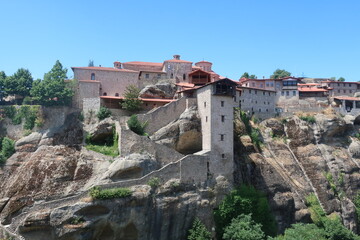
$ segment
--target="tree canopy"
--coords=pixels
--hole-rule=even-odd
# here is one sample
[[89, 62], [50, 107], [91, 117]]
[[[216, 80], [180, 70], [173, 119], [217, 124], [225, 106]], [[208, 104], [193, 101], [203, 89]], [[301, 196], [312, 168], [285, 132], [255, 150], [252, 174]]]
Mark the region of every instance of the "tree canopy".
[[265, 235], [263, 231], [261, 229], [261, 224], [259, 224], [253, 221], [250, 214], [246, 215], [242, 214], [241, 215], [231, 221], [231, 224], [226, 227], [223, 235], [223, 239], [226, 240], [261, 240], [265, 239]]
[[257, 76], [253, 74], [251, 75], [250, 76], [248, 72], [244, 72], [244, 74], [242, 74], [241, 78], [254, 79], [258, 78], [257, 77]]
[[122, 107], [127, 110], [132, 112], [140, 110], [141, 108], [142, 101], [138, 98], [139, 96], [140, 91], [137, 87], [133, 85], [129, 85], [126, 89], [124, 95], [125, 98], [122, 104]]
[[44, 105], [66, 105], [70, 104], [73, 92], [70, 88], [66, 86], [65, 79], [67, 79], [67, 69], [63, 67], [61, 63], [57, 60], [54, 66], [49, 72], [44, 75], [44, 80], [38, 80], [34, 81], [33, 86], [31, 90], [31, 94], [35, 100]]
[[23, 68], [19, 68], [12, 76], [6, 77], [5, 76], [4, 85], [4, 90], [7, 96], [8, 95], [15, 94], [23, 97], [28, 96], [30, 95], [30, 91], [32, 87], [33, 81], [32, 75], [31, 74], [29, 70]]
[[211, 240], [211, 233], [207, 230], [205, 226], [200, 220], [196, 218], [193, 223], [192, 227], [189, 231], [189, 234], [187, 238], [189, 240]]
[[283, 69], [276, 69], [273, 74], [273, 75], [270, 76], [270, 78], [274, 79], [278, 79], [291, 76], [291, 73]]

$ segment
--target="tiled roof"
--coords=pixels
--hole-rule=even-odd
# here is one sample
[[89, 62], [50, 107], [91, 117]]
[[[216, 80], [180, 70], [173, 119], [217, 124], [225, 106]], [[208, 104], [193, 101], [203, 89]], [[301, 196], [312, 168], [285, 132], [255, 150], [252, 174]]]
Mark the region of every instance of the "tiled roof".
[[169, 59], [171, 60], [166, 60], [163, 62], [171, 62], [186, 63], [191, 63], [193, 62], [183, 60], [173, 59]]
[[213, 74], [210, 72], [208, 72], [201, 69], [196, 69], [198, 70], [195, 70], [189, 73], [189, 75], [191, 75], [197, 72], [202, 72], [208, 74]]
[[338, 97], [333, 97], [334, 99], [345, 100], [356, 101], [360, 101], [360, 98], [355, 97], [341, 96], [336, 96]]
[[92, 70], [110, 71], [123, 72], [129, 72], [138, 73], [138, 71], [131, 70], [127, 69], [122, 69], [107, 67], [70, 67], [74, 70], [75, 69]]
[[328, 91], [327, 89], [319, 88], [313, 88], [315, 87], [311, 88], [312, 87], [307, 88], [303, 87], [304, 88], [298, 88], [298, 91], [301, 92], [328, 92]]
[[320, 84], [318, 83], [307, 83], [303, 84], [298, 84], [298, 86], [320, 86]]
[[132, 61], [128, 62], [124, 62], [123, 64], [137, 65], [141, 65], [152, 66], [162, 67], [163, 63], [146, 62], [137, 61]]
[[193, 87], [196, 85], [192, 83], [188, 83], [184, 82], [182, 83], [177, 83], [174, 85], [185, 87]]
[[197, 62], [198, 63], [210, 63], [213, 64], [211, 62], [207, 61], [203, 61], [205, 60]]
[[[167, 103], [172, 102], [177, 100], [175, 99], [167, 99], [151, 98], [138, 98], [141, 100], [145, 102], [163, 102]], [[122, 100], [126, 98], [122, 97], [108, 96], [100, 96], [100, 98], [105, 99], [115, 99]]]

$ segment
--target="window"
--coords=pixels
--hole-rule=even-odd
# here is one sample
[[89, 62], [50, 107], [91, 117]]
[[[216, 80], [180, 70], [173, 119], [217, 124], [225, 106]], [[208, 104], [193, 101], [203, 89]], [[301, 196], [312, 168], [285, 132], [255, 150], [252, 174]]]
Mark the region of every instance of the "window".
[[149, 79], [149, 74], [147, 74], [149, 73], [145, 74], [145, 78], [148, 79]]
[[91, 80], [95, 80], [95, 73], [91, 73]]
[[187, 75], [183, 74], [183, 80], [186, 80], [186, 76]]
[[266, 112], [268, 112], [268, 109], [266, 109]]
[[255, 83], [252, 83], [252, 86], [255, 87]]
[[265, 92], [263, 92], [263, 95], [265, 95]]
[[349, 84], [349, 87], [352, 87], [352, 84]]
[[255, 94], [257, 94], [257, 90], [255, 90]]
[[118, 97], [119, 95], [119, 93], [115, 93], [115, 96]]
[[224, 101], [221, 101], [221, 107], [224, 107]]
[[107, 93], [105, 92], [104, 91], [103, 96], [107, 96]]
[[264, 102], [264, 105], [266, 105], [266, 102]]
[[206, 116], [206, 122], [208, 122], [208, 116]]
[[338, 93], [340, 93], [340, 90], [338, 90]]
[[251, 94], [251, 90], [249, 90], [249, 94]]
[[296, 91], [293, 91], [293, 96], [296, 96]]
[[160, 79], [161, 78], [161, 74], [157, 74], [157, 78]]
[[260, 87], [261, 88], [263, 88], [263, 84], [261, 82]]
[[204, 108], [206, 108], [206, 102], [204, 102]]
[[225, 116], [223, 114], [221, 117], [221, 121], [224, 122], [225, 120]]
[[281, 91], [281, 95], [284, 96], [284, 91]]
[[269, 97], [271, 95], [269, 91], [268, 93]]
[[257, 104], [257, 101], [254, 102]]
[[259, 112], [261, 112], [261, 109], [259, 109]]
[[289, 96], [289, 91], [286, 91], [286, 96]]
[[273, 87], [275, 85], [272, 83], [270, 83], [270, 86]]
[[266, 83], [266, 87], [269, 87], [271, 85], [268, 83]]
[[338, 83], [337, 86], [340, 87], [340, 83]]
[[171, 77], [169, 78], [173, 78], [173, 73], [171, 73]]
[[346, 93], [346, 90], [343, 90], [344, 93]]
[[225, 158], [225, 154], [223, 154], [220, 156], [224, 159]]
[[349, 90], [350, 93], [352, 93], [352, 90]]
[[220, 134], [220, 140], [223, 141], [224, 141], [224, 134]]

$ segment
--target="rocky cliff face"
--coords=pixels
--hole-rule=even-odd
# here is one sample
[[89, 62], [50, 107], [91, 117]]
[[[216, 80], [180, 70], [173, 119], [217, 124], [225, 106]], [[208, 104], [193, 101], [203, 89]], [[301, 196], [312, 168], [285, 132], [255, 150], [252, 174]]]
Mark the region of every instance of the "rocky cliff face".
[[[189, 109], [180, 118], [159, 131], [149, 138], [143, 137], [133, 137], [131, 144], [137, 139], [141, 139], [142, 149], [130, 147], [126, 155], [113, 158], [83, 148], [84, 125], [77, 120], [76, 114], [69, 114], [64, 125], [42, 132], [36, 132], [16, 142], [16, 152], [0, 170], [0, 213], [1, 223], [6, 226], [8, 233], [14, 233], [17, 238], [44, 240], [59, 239], [65, 240], [128, 239], [185, 239], [188, 230], [194, 218], [198, 217], [211, 229], [213, 225], [212, 211], [231, 188], [232, 184], [220, 177], [216, 181], [205, 186], [181, 183], [177, 178], [159, 182], [158, 186], [150, 187], [142, 177], [150, 173], [171, 166], [164, 160], [158, 160], [155, 145], [162, 143], [181, 152], [181, 149], [192, 149], [201, 136], [200, 123], [197, 117], [196, 109]], [[334, 114], [316, 114], [314, 123], [309, 123], [295, 116], [287, 119], [268, 119], [257, 126], [260, 130], [263, 141], [260, 152], [252, 143], [246, 132], [243, 122], [235, 119], [235, 164], [234, 177], [237, 184], [247, 183], [266, 193], [281, 232], [295, 222], [310, 222], [310, 215], [305, 203], [305, 197], [314, 192], [327, 213], [337, 213], [348, 228], [356, 231], [355, 210], [352, 200], [360, 184], [359, 164], [360, 152], [360, 141], [352, 136], [358, 131], [358, 127]], [[132, 191], [132, 196], [113, 200], [93, 200], [86, 191], [95, 185], [110, 186], [128, 186]], [[108, 119], [102, 123], [86, 128], [94, 139], [110, 134], [114, 121]], [[163, 145], [161, 152], [166, 151]]]

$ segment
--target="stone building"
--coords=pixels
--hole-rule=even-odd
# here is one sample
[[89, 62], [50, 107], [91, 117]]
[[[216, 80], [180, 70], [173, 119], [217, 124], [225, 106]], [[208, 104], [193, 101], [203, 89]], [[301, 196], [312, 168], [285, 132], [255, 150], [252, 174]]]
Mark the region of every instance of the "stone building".
[[329, 91], [329, 95], [330, 97], [339, 96], [347, 96], [351, 97], [355, 95], [353, 94], [360, 91], [360, 83], [358, 82], [343, 82], [328, 80], [326, 81], [322, 81], [321, 84], [322, 86], [327, 88]]

